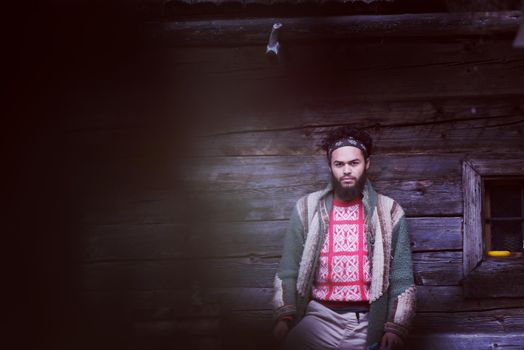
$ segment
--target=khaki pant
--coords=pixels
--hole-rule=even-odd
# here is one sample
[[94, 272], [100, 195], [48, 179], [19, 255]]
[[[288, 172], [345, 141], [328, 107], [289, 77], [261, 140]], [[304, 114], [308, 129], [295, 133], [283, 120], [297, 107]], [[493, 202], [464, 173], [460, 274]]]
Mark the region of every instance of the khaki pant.
[[289, 350], [319, 350], [330, 349], [361, 350], [365, 349], [368, 324], [368, 318], [367, 313], [359, 313], [359, 320], [357, 320], [356, 312], [338, 313], [330, 309], [315, 301], [311, 301], [307, 307], [305, 316], [289, 333], [284, 342], [284, 349]]

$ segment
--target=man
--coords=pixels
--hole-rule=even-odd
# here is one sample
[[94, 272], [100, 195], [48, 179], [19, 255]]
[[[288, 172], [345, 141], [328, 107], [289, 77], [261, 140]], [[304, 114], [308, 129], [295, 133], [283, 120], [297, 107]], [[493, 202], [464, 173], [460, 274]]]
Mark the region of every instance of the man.
[[401, 349], [415, 311], [415, 288], [413, 277], [410, 246], [403, 210], [393, 199], [375, 192], [367, 176], [372, 148], [372, 138], [366, 132], [348, 127], [342, 127], [332, 131], [323, 142], [322, 147], [326, 151], [331, 174], [331, 183], [323, 190], [312, 193], [299, 199], [293, 210], [284, 242], [284, 247], [279, 269], [275, 277], [274, 313], [276, 321], [273, 333], [286, 349], [345, 349], [366, 350], [383, 349], [394, 350]]

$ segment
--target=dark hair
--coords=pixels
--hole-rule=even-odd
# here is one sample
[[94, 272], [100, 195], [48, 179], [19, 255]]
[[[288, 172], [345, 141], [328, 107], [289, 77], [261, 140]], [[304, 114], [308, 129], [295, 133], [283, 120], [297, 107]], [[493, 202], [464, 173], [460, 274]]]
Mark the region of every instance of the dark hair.
[[346, 125], [331, 130], [322, 141], [320, 146], [326, 153], [329, 163], [331, 160], [329, 151], [332, 145], [333, 145], [338, 141], [342, 139], [349, 138], [353, 138], [360, 142], [366, 147], [367, 153], [363, 153], [367, 159], [372, 153], [373, 142], [372, 138], [366, 131]]

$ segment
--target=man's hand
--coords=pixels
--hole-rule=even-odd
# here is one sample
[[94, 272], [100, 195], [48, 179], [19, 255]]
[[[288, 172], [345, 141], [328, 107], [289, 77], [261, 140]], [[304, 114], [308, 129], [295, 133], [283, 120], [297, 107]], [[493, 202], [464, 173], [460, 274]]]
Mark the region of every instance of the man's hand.
[[402, 348], [404, 344], [402, 338], [396, 334], [391, 332], [387, 332], [383, 335], [380, 347], [380, 349], [395, 350], [403, 349]]
[[284, 320], [278, 320], [275, 325], [273, 329], [273, 335], [278, 342], [280, 342], [284, 339], [288, 332], [289, 332], [290, 328], [288, 321]]

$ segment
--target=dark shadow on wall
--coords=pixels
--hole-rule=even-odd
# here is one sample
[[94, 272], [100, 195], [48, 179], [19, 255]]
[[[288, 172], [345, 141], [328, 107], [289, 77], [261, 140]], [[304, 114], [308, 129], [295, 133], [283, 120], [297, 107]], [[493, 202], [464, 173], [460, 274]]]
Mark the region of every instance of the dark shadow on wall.
[[[165, 224], [173, 223], [182, 197], [180, 167], [173, 159], [179, 159], [186, 143], [184, 118], [189, 118], [192, 96], [173, 96], [168, 84], [173, 80], [164, 78], [163, 62], [157, 53], [143, 45], [137, 34], [139, 22], [133, 11], [110, 2], [39, 2], [33, 8], [19, 8], [9, 22], [15, 29], [8, 42], [9, 61], [7, 83], [10, 89], [4, 111], [6, 116], [4, 146], [7, 155], [5, 168], [6, 238], [5, 251], [10, 264], [7, 274], [9, 282], [10, 335], [22, 349], [145, 349], [182, 348], [185, 331], [182, 327], [167, 337], [145, 338], [141, 336], [140, 307], [135, 307], [143, 285], [159, 283], [143, 266], [125, 269], [120, 273], [117, 266], [134, 263], [133, 251], [126, 256], [103, 254], [86, 244], [93, 241], [92, 222], [109, 226], [128, 220], [132, 222], [141, 213], [158, 213], [147, 198], [133, 198], [142, 189], [153, 196], [162, 191]], [[178, 283], [178, 272], [192, 267], [178, 266], [175, 258], [172, 263], [173, 275], [165, 276], [167, 288]], [[172, 307], [167, 313], [157, 315], [159, 333], [165, 320], [174, 320]], [[169, 226], [166, 237], [176, 236], [178, 228]], [[100, 279], [98, 272], [111, 265], [111, 272]], [[141, 139], [134, 139], [132, 135], [148, 135]], [[170, 263], [159, 259], [158, 266]]]

